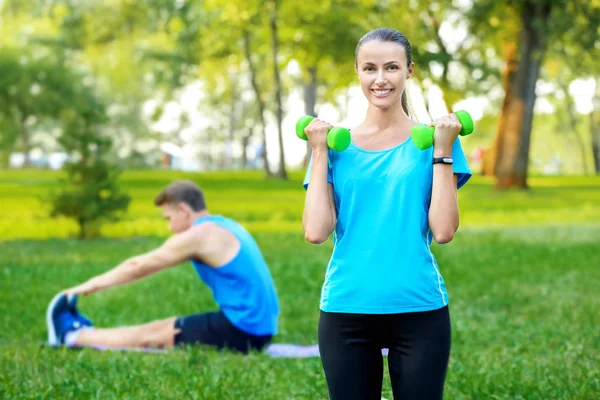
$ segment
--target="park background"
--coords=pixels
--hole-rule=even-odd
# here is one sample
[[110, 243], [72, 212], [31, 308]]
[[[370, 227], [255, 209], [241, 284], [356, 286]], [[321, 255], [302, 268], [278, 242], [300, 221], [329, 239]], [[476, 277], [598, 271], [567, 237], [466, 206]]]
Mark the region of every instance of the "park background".
[[[168, 0], [0, 0], [0, 399], [79, 398], [323, 399], [328, 395], [319, 359], [277, 359], [261, 353], [246, 357], [203, 349], [155, 354], [46, 348], [45, 310], [53, 295], [162, 242], [169, 233], [159, 210], [151, 204], [155, 194], [174, 179], [192, 179], [205, 190], [209, 211], [235, 218], [255, 235], [274, 276], [282, 309], [277, 343], [316, 344], [319, 294], [332, 242], [316, 246], [305, 242], [301, 224], [304, 196], [302, 181], [311, 147], [295, 135], [294, 124], [305, 113], [351, 128], [361, 120], [367, 107], [353, 70], [355, 44], [367, 31], [382, 26], [398, 29], [411, 40], [416, 71], [407, 88], [413, 119], [426, 123], [452, 111], [467, 109], [476, 121], [474, 134], [460, 139], [474, 176], [459, 192], [461, 226], [452, 243], [432, 246], [449, 291], [453, 328], [453, 345], [445, 392], [448, 399], [600, 399], [600, 296], [600, 73], [600, 3], [596, 0], [399, 1]], [[133, 284], [81, 299], [79, 308], [99, 326], [123, 325], [215, 308], [210, 293], [187, 263]], [[392, 399], [386, 368], [382, 397]]]

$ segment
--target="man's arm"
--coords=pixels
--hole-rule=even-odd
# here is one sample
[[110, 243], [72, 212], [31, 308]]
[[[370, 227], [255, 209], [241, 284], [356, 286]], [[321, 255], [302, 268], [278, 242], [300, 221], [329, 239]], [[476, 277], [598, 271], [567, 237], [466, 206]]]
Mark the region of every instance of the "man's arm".
[[66, 294], [88, 294], [107, 289], [114, 286], [126, 284], [158, 272], [166, 268], [174, 266], [191, 258], [201, 249], [204, 238], [205, 227], [201, 226], [195, 226], [186, 231], [172, 236], [160, 247], [150, 252], [127, 259], [116, 267], [105, 273], [97, 276], [78, 286], [65, 290]]

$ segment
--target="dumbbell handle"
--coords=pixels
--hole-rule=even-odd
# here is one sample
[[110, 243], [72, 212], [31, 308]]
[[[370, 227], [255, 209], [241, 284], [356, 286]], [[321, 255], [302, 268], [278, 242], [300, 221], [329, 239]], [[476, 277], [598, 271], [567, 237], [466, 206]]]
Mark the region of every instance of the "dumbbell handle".
[[[417, 125], [411, 129], [411, 134], [413, 142], [418, 149], [423, 150], [430, 148], [433, 144], [435, 126]], [[461, 110], [454, 113], [462, 124], [462, 128], [458, 135], [462, 136], [466, 136], [472, 133], [474, 129], [473, 121], [470, 115], [467, 111]]]
[[[333, 127], [328, 131], [327, 140], [328, 147], [333, 150], [340, 152], [345, 150], [349, 146], [351, 139], [350, 133], [347, 129], [339, 127]], [[304, 130], [314, 118], [313, 116], [305, 115], [298, 120], [296, 124], [296, 135], [303, 140], [309, 140]]]

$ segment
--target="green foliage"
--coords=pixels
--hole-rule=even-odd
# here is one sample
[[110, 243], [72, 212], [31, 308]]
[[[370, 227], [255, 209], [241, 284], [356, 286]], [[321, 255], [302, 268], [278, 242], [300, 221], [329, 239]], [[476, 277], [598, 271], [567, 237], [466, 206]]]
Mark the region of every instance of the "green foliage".
[[64, 132], [59, 141], [71, 158], [64, 166], [67, 176], [61, 191], [53, 195], [51, 217], [64, 216], [74, 219], [79, 227], [79, 238], [84, 239], [98, 234], [100, 224], [105, 221], [117, 220], [117, 213], [127, 210], [131, 199], [129, 195], [121, 193], [119, 189], [118, 180], [121, 171], [107, 160], [107, 156], [112, 152], [112, 139], [99, 135], [98, 128], [106, 119], [102, 105], [94, 101], [94, 97], [90, 95], [88, 104], [78, 103], [82, 107], [77, 110], [68, 110], [63, 115]]
[[[29, 146], [28, 132], [48, 121], [40, 121], [55, 112], [59, 104], [72, 101], [59, 91], [61, 79], [68, 84], [70, 77], [54, 64], [82, 69], [94, 78], [97, 92], [110, 99], [111, 110], [110, 123], [113, 139], [121, 157], [142, 148], [157, 147], [163, 139], [177, 144], [178, 139], [153, 133], [149, 124], [157, 121], [145, 121], [141, 111], [146, 100], [157, 101], [159, 111], [190, 81], [199, 80], [206, 95], [201, 112], [209, 119], [205, 143], [221, 142], [227, 137], [243, 138], [248, 135], [248, 126], [260, 126], [259, 108], [249, 82], [249, 68], [243, 49], [243, 35], [248, 32], [258, 88], [266, 110], [265, 117], [270, 124], [275, 108], [269, 13], [273, 1], [251, 0], [208, 0], [201, 2], [157, 0], [100, 1], [26, 1], [6, 0], [1, 3], [0, 51], [0, 83], [13, 92], [0, 91], [0, 165], [6, 165], [9, 152]], [[362, 0], [353, 2], [333, 1], [279, 2], [280, 53], [276, 60], [282, 76], [283, 98], [305, 86], [310, 99], [315, 99], [317, 108], [327, 102], [344, 110], [343, 95], [356, 80], [353, 61], [355, 44], [363, 34], [376, 27], [389, 26], [406, 34], [413, 44], [413, 53], [417, 68], [412, 82], [426, 90], [435, 85], [441, 87], [448, 108], [468, 96], [482, 96], [492, 101], [480, 126], [486, 125], [486, 136], [476, 136], [488, 144], [503, 96], [499, 74], [504, 66], [503, 45], [519, 41], [522, 10], [551, 3], [555, 6], [548, 24], [542, 26], [548, 47], [540, 79], [554, 81], [557, 75], [565, 82], [592, 75], [598, 68], [600, 9], [599, 1], [549, 0], [467, 2], [434, 0], [428, 2], [392, 0], [384, 1]], [[542, 142], [531, 146], [553, 147], [554, 142], [544, 133], [533, 134]], [[580, 120], [577, 134], [589, 141], [584, 122]], [[292, 60], [299, 64], [299, 73], [288, 73], [287, 68]], [[36, 97], [30, 90], [40, 85], [46, 90]], [[566, 99], [555, 99], [560, 109], [567, 109]], [[539, 123], [547, 116], [539, 114], [536, 118], [536, 131]], [[311, 83], [312, 71], [316, 71], [316, 86]], [[284, 112], [289, 111], [290, 103], [284, 100]], [[32, 65], [19, 64], [24, 60], [32, 60]], [[143, 138], [144, 143], [137, 146], [133, 142]], [[59, 93], [53, 100], [44, 95]], [[231, 119], [235, 107], [237, 116]]]
[[76, 86], [80, 85], [80, 79], [76, 78], [70, 69], [66, 68], [50, 57], [46, 58], [43, 54], [35, 54], [29, 51], [23, 51], [16, 48], [5, 47], [0, 53], [0, 141], [3, 152], [10, 153], [18, 148], [27, 154], [31, 148], [31, 134], [32, 126], [38, 125], [44, 121], [55, 119], [65, 105], [74, 101]]
[[[536, 0], [520, 1], [507, 0], [494, 2], [474, 2], [473, 7], [465, 11], [464, 15], [471, 34], [478, 34], [471, 37], [471, 41], [481, 50], [495, 52], [496, 62], [492, 59], [488, 62], [496, 64], [503, 58], [503, 44], [508, 43], [519, 43], [519, 35], [526, 20], [531, 19], [531, 27], [541, 33], [545, 42], [546, 59], [556, 63], [556, 56], [560, 64], [573, 65], [585, 75], [595, 70], [593, 65], [597, 65], [600, 55], [600, 29], [600, 4], [595, 1], [583, 2], [575, 0]], [[549, 7], [551, 10], [549, 20], [545, 23], [538, 14], [543, 7]]]
[[101, 222], [119, 220], [115, 217], [118, 212], [127, 210], [131, 199], [129, 195], [121, 193], [117, 181], [120, 171], [103, 160], [96, 160], [90, 165], [85, 165], [78, 163], [69, 163], [65, 167], [68, 178], [63, 183], [62, 191], [54, 195], [52, 201], [53, 205], [51, 213], [51, 217], [63, 216], [74, 219], [79, 227], [79, 238], [84, 239], [98, 235]]

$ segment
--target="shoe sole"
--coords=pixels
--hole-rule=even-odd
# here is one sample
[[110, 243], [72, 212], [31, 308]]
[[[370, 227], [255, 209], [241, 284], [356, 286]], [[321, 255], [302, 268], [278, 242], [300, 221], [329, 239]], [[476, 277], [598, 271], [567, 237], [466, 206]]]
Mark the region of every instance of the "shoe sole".
[[56, 306], [59, 301], [64, 295], [63, 293], [59, 293], [53, 298], [48, 307], [46, 315], [47, 322], [48, 336], [48, 344], [53, 346], [59, 345], [57, 338], [56, 328], [53, 321], [53, 312]]

